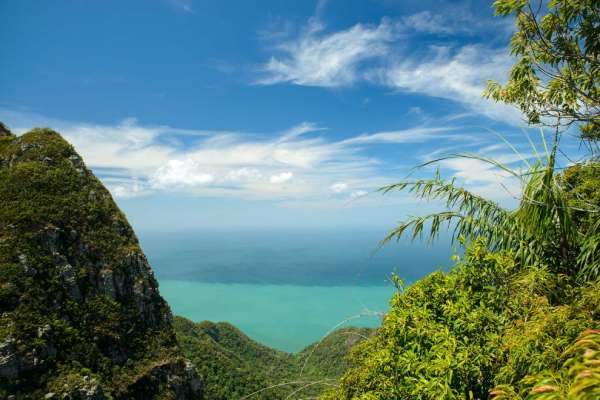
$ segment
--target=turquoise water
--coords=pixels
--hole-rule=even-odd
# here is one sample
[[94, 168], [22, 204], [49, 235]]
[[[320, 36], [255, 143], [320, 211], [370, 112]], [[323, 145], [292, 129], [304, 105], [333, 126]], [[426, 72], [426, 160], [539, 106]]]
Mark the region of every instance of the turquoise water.
[[[450, 265], [451, 247], [446, 240], [432, 248], [419, 243], [401, 242], [378, 249], [377, 245], [384, 233], [380, 230], [328, 230], [312, 231], [290, 230], [247, 230], [235, 231], [161, 233], [141, 233], [140, 240], [158, 279], [161, 293], [169, 303], [174, 313], [196, 321], [208, 320], [230, 322], [254, 339], [272, 347], [286, 351], [298, 351], [322, 337], [344, 320], [362, 314], [386, 311], [394, 289], [388, 280], [393, 271], [407, 282], [412, 282], [435, 270], [442, 269]], [[379, 316], [365, 315], [359, 318], [352, 318], [344, 325], [361, 326], [376, 326], [381, 322]]]
[[373, 313], [387, 311], [387, 305], [395, 290], [390, 286], [372, 286], [368, 287], [352, 286], [333, 287], [319, 286], [235, 284], [209, 283], [186, 281], [162, 280], [160, 284], [160, 291], [169, 303], [174, 313], [196, 321], [206, 320], [230, 322], [255, 340], [281, 350], [295, 352], [320, 339], [336, 326], [378, 326], [381, 318]]

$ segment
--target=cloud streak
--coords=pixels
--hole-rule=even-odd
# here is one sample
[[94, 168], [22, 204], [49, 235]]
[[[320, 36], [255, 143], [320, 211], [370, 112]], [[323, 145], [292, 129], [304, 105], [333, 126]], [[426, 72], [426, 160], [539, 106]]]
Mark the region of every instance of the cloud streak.
[[388, 45], [394, 37], [392, 26], [385, 20], [376, 26], [370, 26], [358, 24], [348, 29], [327, 35], [322, 33], [322, 26], [314, 20], [297, 40], [282, 43], [276, 47], [281, 56], [273, 56], [263, 67], [264, 76], [257, 83], [265, 85], [283, 83], [289, 83], [306, 86], [332, 87], [349, 85], [360, 78], [360, 67], [363, 62], [383, 56], [388, 50]]
[[374, 82], [406, 92], [417, 93], [459, 102], [478, 113], [497, 120], [509, 121], [516, 125], [523, 123], [517, 110], [506, 105], [492, 102], [482, 97], [488, 78], [504, 76], [509, 69], [512, 62], [505, 49], [491, 49], [478, 45], [467, 45], [455, 51], [448, 47], [439, 47], [433, 48], [429, 55], [419, 60], [409, 59], [395, 64], [387, 68], [379, 68], [369, 72], [369, 78]]
[[[292, 39], [286, 39], [274, 47], [274, 55], [263, 65], [258, 83], [263, 85], [288, 84], [329, 88], [350, 86], [361, 81], [407, 93], [415, 93], [450, 100], [463, 105], [466, 109], [489, 118], [517, 125], [523, 125], [519, 112], [515, 109], [483, 99], [482, 94], [488, 79], [502, 80], [506, 75], [512, 63], [506, 48], [495, 48], [488, 45], [473, 43], [448, 46], [448, 36], [463, 34], [489, 29], [467, 13], [460, 14], [458, 18], [450, 19], [446, 16], [426, 11], [393, 20], [385, 18], [377, 25], [358, 24], [339, 31], [327, 32], [320, 19], [313, 17], [299, 35]], [[411, 49], [411, 41], [415, 35], [429, 35], [428, 46]], [[492, 26], [508, 32], [501, 22]], [[435, 40], [441, 35], [444, 41]]]

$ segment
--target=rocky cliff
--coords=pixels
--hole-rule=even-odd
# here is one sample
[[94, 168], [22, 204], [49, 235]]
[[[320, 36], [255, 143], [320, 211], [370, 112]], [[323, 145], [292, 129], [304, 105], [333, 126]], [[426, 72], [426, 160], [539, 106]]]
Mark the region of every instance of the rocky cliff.
[[59, 134], [49, 129], [35, 129], [19, 137], [12, 134], [0, 123], [0, 398], [29, 399], [189, 399], [201, 397], [201, 383], [193, 366], [182, 356], [175, 338], [170, 310], [158, 291], [157, 283], [132, 229], [105, 188], [86, 167], [81, 158]]

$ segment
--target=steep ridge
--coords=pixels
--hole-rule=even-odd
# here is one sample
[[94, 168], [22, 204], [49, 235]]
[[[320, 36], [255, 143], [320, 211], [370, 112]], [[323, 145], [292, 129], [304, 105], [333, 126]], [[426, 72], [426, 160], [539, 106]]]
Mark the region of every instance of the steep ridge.
[[156, 280], [131, 227], [105, 188], [86, 167], [81, 158], [59, 134], [49, 129], [35, 129], [19, 137], [0, 125], [0, 398], [20, 399], [39, 398], [54, 399], [190, 399], [201, 398], [201, 382], [192, 364], [184, 358], [177, 344], [170, 309], [159, 293]]

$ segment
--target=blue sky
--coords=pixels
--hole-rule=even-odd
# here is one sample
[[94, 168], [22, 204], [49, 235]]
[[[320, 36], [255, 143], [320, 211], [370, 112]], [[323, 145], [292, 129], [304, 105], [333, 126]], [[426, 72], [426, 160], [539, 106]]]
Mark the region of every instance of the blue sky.
[[[403, 195], [384, 197], [371, 193], [381, 185], [402, 179], [413, 166], [445, 153], [461, 151], [480, 152], [514, 164], [520, 159], [490, 131], [501, 133], [526, 155], [531, 151], [525, 140], [520, 114], [514, 109], [481, 98], [486, 79], [504, 80], [512, 62], [507, 47], [514, 21], [494, 17], [490, 1], [331, 0], [327, 1], [203, 1], [195, 0], [85, 1], [8, 0], [0, 3], [2, 50], [0, 61], [0, 119], [19, 134], [35, 126], [50, 126], [70, 140], [115, 197], [136, 228], [144, 230], [214, 229], [224, 227], [389, 226], [405, 216], [434, 209]], [[519, 185], [488, 166], [470, 160], [449, 160], [439, 165], [447, 176], [454, 176], [471, 189], [511, 206]]]

